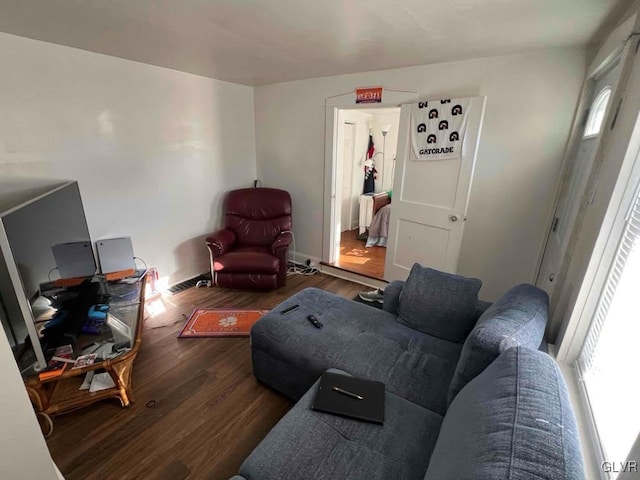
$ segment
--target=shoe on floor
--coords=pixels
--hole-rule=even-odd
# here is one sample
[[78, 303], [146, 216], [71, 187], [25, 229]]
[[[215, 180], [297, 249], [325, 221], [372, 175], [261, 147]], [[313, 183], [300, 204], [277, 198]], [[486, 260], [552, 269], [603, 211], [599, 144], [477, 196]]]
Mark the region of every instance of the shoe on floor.
[[366, 302], [372, 302], [383, 303], [383, 290], [379, 288], [373, 291], [365, 292], [359, 292], [359, 298]]

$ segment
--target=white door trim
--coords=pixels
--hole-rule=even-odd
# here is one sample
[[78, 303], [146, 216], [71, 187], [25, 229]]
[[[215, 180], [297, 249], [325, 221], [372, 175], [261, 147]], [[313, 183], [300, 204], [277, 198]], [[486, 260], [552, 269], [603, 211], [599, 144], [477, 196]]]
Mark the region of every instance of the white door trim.
[[322, 261], [329, 263], [336, 261], [334, 247], [336, 240], [336, 235], [340, 235], [333, 226], [336, 220], [336, 208], [340, 207], [336, 202], [337, 198], [336, 183], [338, 152], [339, 110], [356, 109], [369, 109], [397, 107], [404, 103], [414, 102], [418, 96], [417, 92], [384, 89], [383, 94], [383, 102], [378, 104], [356, 104], [355, 91], [330, 97], [325, 100], [325, 158], [324, 187], [323, 234]]
[[[548, 291], [550, 296], [550, 317], [547, 334], [549, 340], [557, 342], [567, 324], [567, 318], [572, 315], [572, 309], [580, 307], [576, 302], [578, 282], [572, 262], [579, 249], [580, 239], [578, 235], [579, 230], [586, 220], [586, 203], [591, 204], [600, 187], [600, 166], [607, 152], [613, 134], [611, 128], [613, 118], [619, 116], [620, 102], [634, 57], [630, 42], [624, 41], [633, 29], [637, 16], [633, 15], [613, 32], [600, 49], [588, 69], [578, 107], [571, 130], [571, 135], [563, 157], [561, 178], [556, 189], [553, 202], [548, 214], [546, 228], [547, 237], [541, 244], [539, 252], [535, 280], [535, 285]], [[577, 221], [571, 226], [567, 247], [563, 252], [555, 272], [553, 283], [548, 281], [548, 254], [555, 247], [550, 243], [555, 240], [552, 232], [554, 221], [563, 190], [568, 185], [572, 162], [581, 143], [583, 126], [581, 121], [587, 108], [591, 106], [591, 98], [597, 81], [616, 62], [620, 62], [620, 72], [616, 81], [612, 86], [612, 91], [603, 127], [598, 140], [591, 169], [584, 192], [577, 200], [581, 203], [576, 215]], [[621, 118], [616, 118], [619, 126]]]
[[[598, 156], [607, 159], [607, 169], [600, 172], [597, 195], [585, 216], [598, 218], [601, 211], [603, 213], [598, 235], [593, 244], [589, 243], [590, 257], [584, 266], [585, 272], [574, 294], [573, 307], [568, 313], [568, 318], [563, 320], [558, 336], [558, 359], [571, 365], [577, 360], [590, 325], [594, 310], [597, 305], [604, 276], [600, 267], [606, 253], [606, 244], [614, 225], [616, 214], [624, 193], [624, 188], [640, 151], [640, 123], [637, 116], [640, 111], [640, 98], [633, 94], [640, 86], [640, 63], [638, 55], [629, 54], [623, 60], [622, 70], [613, 102], [617, 105], [623, 95], [624, 101], [621, 105], [614, 131], [608, 128], [603, 131]], [[631, 42], [633, 51], [638, 40]], [[635, 14], [630, 20], [636, 21]], [[640, 18], [635, 27], [640, 26]]]
[[[607, 71], [620, 61], [621, 65], [624, 60], [622, 53], [618, 52], [607, 58], [606, 63], [598, 66], [584, 81], [580, 99], [575, 113], [569, 140], [563, 156], [560, 176], [556, 186], [552, 205], [547, 216], [545, 241], [541, 243], [537, 258], [537, 268], [532, 282], [544, 289], [548, 285], [545, 277], [547, 273], [543, 271], [545, 264], [545, 255], [550, 247], [550, 242], [558, 239], [554, 237], [553, 228], [563, 194], [571, 183], [574, 163], [578, 162], [579, 150], [584, 139], [583, 133], [589, 110], [592, 106], [595, 86], [602, 73]], [[605, 132], [610, 111], [615, 108], [613, 102], [619, 81], [619, 76], [615, 83], [611, 86], [612, 92], [606, 111], [601, 134], [590, 141], [595, 141], [593, 160], [589, 166], [590, 171], [595, 164], [597, 154]], [[577, 211], [570, 221], [569, 229], [562, 243], [562, 251], [566, 252], [571, 235], [571, 231], [575, 224]], [[553, 299], [558, 287], [559, 283], [557, 281], [549, 293]], [[571, 213], [571, 206], [567, 204], [565, 214]], [[579, 203], [582, 199], [582, 193], [575, 198]]]
[[[541, 277], [545, 254], [552, 232], [553, 224], [560, 199], [571, 169], [571, 163], [577, 154], [582, 138], [583, 127], [582, 122], [586, 110], [591, 107], [591, 98], [597, 79], [606, 71], [610, 69], [615, 62], [619, 61], [621, 65], [621, 73], [612, 89], [612, 94], [607, 109], [607, 113], [618, 106], [613, 104], [617, 97], [616, 93], [621, 83], [623, 67], [628, 55], [628, 47], [625, 47], [625, 40], [633, 28], [637, 16], [633, 15], [611, 33], [602, 45], [588, 67], [579, 101], [575, 112], [572, 126], [563, 157], [561, 167], [561, 172], [547, 216], [545, 227], [547, 233], [545, 241], [541, 242], [537, 257], [535, 273], [531, 282], [540, 287], [543, 282]], [[595, 152], [596, 158], [602, 151], [603, 140], [606, 134], [606, 119]], [[555, 284], [554, 293], [563, 289]]]

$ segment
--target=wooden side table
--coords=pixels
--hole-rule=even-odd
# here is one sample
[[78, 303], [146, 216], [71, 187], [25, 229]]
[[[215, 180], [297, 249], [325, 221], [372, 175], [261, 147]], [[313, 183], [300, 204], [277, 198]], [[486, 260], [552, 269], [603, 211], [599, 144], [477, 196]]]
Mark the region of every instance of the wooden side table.
[[[113, 397], [118, 398], [124, 408], [134, 401], [131, 383], [133, 364], [141, 345], [144, 310], [145, 281], [143, 276], [133, 284], [106, 284], [109, 291], [113, 291], [115, 285], [122, 296], [113, 295], [110, 305], [108, 325], [111, 331], [99, 337], [83, 335], [78, 338], [76, 350], [81, 350], [83, 344], [117, 337], [120, 341], [129, 339], [130, 349], [118, 356], [101, 361], [96, 360], [94, 364], [81, 368], [67, 369], [60, 375], [54, 378], [42, 380], [36, 375], [25, 378], [25, 385], [29, 396], [42, 425], [47, 424], [52, 428], [51, 416], [85, 407], [98, 401]], [[114, 387], [94, 392], [80, 389], [86, 374], [92, 372], [107, 372], [115, 384]], [[45, 436], [50, 432], [44, 431]], [[47, 420], [42, 423], [42, 418]]]

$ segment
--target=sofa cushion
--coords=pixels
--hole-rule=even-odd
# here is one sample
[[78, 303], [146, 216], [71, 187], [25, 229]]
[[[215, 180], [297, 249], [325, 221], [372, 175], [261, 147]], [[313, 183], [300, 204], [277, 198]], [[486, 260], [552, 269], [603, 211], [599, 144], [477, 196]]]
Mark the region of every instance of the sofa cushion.
[[[405, 281], [399, 280], [393, 280], [384, 288], [383, 303], [383, 307], [384, 311], [391, 313], [397, 316], [398, 314], [399, 302], [400, 296], [404, 287]], [[474, 316], [476, 320], [487, 310], [491, 303], [486, 301], [478, 300], [475, 309]]]
[[479, 479], [506, 480], [576, 480], [584, 478], [583, 466], [576, 423], [565, 383], [556, 362], [545, 353], [522, 347], [507, 349], [482, 373], [466, 385], [453, 401], [444, 419], [437, 443], [430, 460], [425, 480], [475, 480]]
[[[314, 288], [308, 288], [296, 294], [275, 308], [253, 326], [251, 333], [253, 372], [258, 379], [295, 400], [299, 399], [327, 368], [336, 367], [356, 375], [384, 382], [388, 391], [443, 415], [447, 404], [447, 392], [463, 345], [427, 335], [396, 322], [394, 315]], [[323, 329], [315, 329], [305, 317], [313, 313], [324, 325]], [[280, 311], [296, 303], [301, 307], [283, 316]]]
[[[243, 463], [239, 473], [249, 479], [272, 480], [322, 480], [326, 479], [377, 480], [421, 480], [424, 476], [430, 454], [435, 444], [443, 417], [388, 392], [385, 396], [385, 425], [373, 424], [311, 410], [310, 406], [317, 390], [317, 382], [274, 428]], [[339, 374], [346, 372], [331, 369]]]
[[477, 318], [475, 312], [481, 280], [450, 274], [423, 267], [416, 263], [412, 268], [399, 299], [398, 321], [410, 327], [436, 337], [456, 342], [463, 342], [473, 327]]
[[448, 395], [449, 404], [458, 392], [472, 379], [485, 369], [502, 352], [510, 347], [522, 345], [534, 349], [539, 347], [543, 338], [548, 316], [548, 295], [543, 290], [528, 284], [521, 284], [510, 289], [483, 313], [464, 343]]

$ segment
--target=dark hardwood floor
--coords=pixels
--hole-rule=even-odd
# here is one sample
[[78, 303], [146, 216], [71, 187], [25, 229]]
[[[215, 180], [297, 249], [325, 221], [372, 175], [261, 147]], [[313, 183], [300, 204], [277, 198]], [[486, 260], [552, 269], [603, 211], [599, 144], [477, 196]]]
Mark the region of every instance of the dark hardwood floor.
[[319, 274], [311, 277], [297, 276], [289, 277], [286, 287], [270, 292], [256, 292], [220, 289], [189, 289], [164, 299], [167, 311], [153, 321], [164, 320], [173, 325], [160, 328], [144, 328], [142, 346], [134, 365], [133, 378], [134, 404], [128, 408], [122, 408], [117, 401], [106, 401], [54, 418], [54, 432], [47, 442], [53, 458], [67, 480], [80, 479], [226, 479], [237, 473], [240, 464], [292, 405], [289, 400], [256, 381], [251, 371], [249, 338], [198, 338], [180, 339], [176, 337], [184, 322], [173, 323], [196, 308], [253, 308], [270, 309], [299, 290], [314, 286], [352, 299], [362, 289], [362, 285]]
[[341, 269], [382, 280], [384, 279], [384, 268], [386, 252], [386, 248], [377, 246], [366, 248], [366, 241], [357, 239], [358, 229], [354, 230], [348, 230], [341, 233], [340, 254], [339, 260], [330, 265], [334, 266]]

